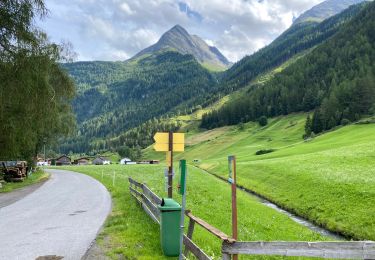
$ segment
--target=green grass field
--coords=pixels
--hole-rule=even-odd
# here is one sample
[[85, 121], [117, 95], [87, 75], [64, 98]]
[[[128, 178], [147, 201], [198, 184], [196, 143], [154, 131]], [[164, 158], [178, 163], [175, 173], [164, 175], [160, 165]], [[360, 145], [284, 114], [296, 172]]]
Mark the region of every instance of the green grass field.
[[[262, 128], [257, 123], [247, 123], [243, 129], [236, 126], [215, 129], [210, 131], [201, 132], [187, 138], [187, 144], [186, 151], [182, 154], [177, 155], [177, 158], [186, 158], [191, 164], [194, 159], [201, 160], [196, 166], [223, 177], [227, 177], [227, 155], [236, 155], [238, 164], [238, 183], [264, 196], [281, 206], [320, 225], [341, 233], [352, 238], [362, 240], [375, 240], [375, 173], [375, 124], [352, 125], [335, 130], [308, 141], [303, 141], [302, 136], [306, 114], [295, 114], [269, 120], [269, 124]], [[255, 152], [263, 149], [276, 149], [273, 153], [255, 156]]]
[[[98, 243], [111, 259], [164, 259], [160, 248], [159, 235], [159, 226], [152, 221], [130, 194], [128, 189], [129, 185], [127, 178], [130, 176], [138, 181], [146, 183], [155, 193], [165, 197], [163, 165], [112, 165], [110, 166], [80, 166], [64, 167], [66, 169], [87, 174], [101, 181], [108, 189], [112, 195], [113, 203], [112, 213], [107, 220], [103, 230], [99, 236]], [[245, 192], [238, 191], [239, 236], [240, 240], [257, 240], [314, 241], [327, 239], [294, 222], [284, 215], [263, 205]], [[199, 169], [189, 166], [188, 170], [187, 193], [187, 208], [192, 210], [193, 214], [207, 221], [227, 234], [231, 234], [231, 203], [230, 186]], [[220, 259], [220, 248], [221, 242], [215, 237], [197, 226], [192, 239], [209, 254], [216, 259]], [[280, 257], [245, 257], [242, 259], [285, 259]], [[174, 189], [174, 197], [180, 202], [181, 196]], [[113, 187], [112, 177], [114, 170], [116, 174], [116, 181]], [[175, 188], [177, 184], [175, 180]]]

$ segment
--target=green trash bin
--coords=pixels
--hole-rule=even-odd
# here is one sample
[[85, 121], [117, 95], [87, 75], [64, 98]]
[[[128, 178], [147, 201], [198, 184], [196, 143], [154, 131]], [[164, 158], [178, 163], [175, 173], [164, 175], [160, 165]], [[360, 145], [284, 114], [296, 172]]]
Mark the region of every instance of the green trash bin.
[[177, 202], [170, 198], [166, 198], [162, 200], [162, 204], [158, 206], [160, 213], [160, 231], [161, 245], [164, 255], [169, 256], [179, 256], [180, 250], [180, 228], [181, 206]]

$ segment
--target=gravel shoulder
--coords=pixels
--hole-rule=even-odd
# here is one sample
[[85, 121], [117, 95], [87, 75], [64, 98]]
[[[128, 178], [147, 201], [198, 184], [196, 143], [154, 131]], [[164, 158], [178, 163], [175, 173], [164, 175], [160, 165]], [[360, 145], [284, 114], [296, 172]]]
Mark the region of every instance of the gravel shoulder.
[[4, 193], [0, 193], [0, 208], [5, 207], [12, 204], [25, 197], [39, 188], [49, 179], [43, 179], [43, 180], [37, 183], [21, 188], [15, 190], [10, 192]]

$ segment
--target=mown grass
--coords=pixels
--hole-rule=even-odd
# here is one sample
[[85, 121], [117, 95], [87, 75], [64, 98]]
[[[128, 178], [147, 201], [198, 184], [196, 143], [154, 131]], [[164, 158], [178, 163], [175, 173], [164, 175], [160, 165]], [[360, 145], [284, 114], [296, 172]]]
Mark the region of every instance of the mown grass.
[[4, 183], [2, 188], [0, 188], [0, 193], [10, 192], [14, 190], [40, 182], [45, 180], [49, 178], [49, 174], [41, 170], [38, 170], [31, 175], [22, 182], [14, 182]]
[[[146, 183], [155, 193], [161, 196], [166, 196], [164, 185], [164, 170], [162, 165], [113, 165], [109, 166], [85, 166], [65, 167], [65, 169], [87, 174], [101, 181], [111, 193], [113, 202], [113, 209], [98, 239], [101, 246], [111, 259], [118, 259], [122, 257], [126, 259], [164, 259], [160, 248], [159, 235], [159, 226], [152, 221], [129, 193], [129, 186], [127, 178], [130, 176], [138, 181]], [[243, 191], [238, 191], [239, 236], [240, 240], [264, 240], [307, 241], [326, 240], [326, 238], [296, 223], [284, 215], [263, 205]], [[231, 235], [231, 199], [230, 186], [199, 169], [189, 166], [188, 170], [187, 193], [187, 208], [192, 210], [193, 214], [205, 220], [226, 233]], [[194, 233], [193, 240], [211, 256], [217, 259], [221, 258], [220, 251], [221, 241], [201, 228], [197, 227]], [[243, 259], [284, 259], [281, 257], [243, 257]], [[180, 202], [181, 196], [177, 194], [177, 189], [174, 189], [174, 198]], [[113, 187], [113, 171], [116, 171], [116, 183]]]
[[[201, 142], [188, 146], [185, 153], [177, 156], [187, 158], [190, 162], [194, 159], [200, 159], [199, 167], [221, 176], [227, 176], [227, 156], [233, 154], [237, 156], [238, 168], [238, 183], [264, 196], [282, 206], [329, 229], [343, 234], [351, 238], [361, 240], [375, 240], [375, 184], [375, 170], [374, 166], [375, 152], [375, 124], [355, 125], [340, 128], [307, 141], [301, 140], [306, 114], [296, 114], [269, 120], [269, 124], [263, 128], [255, 123], [247, 123], [242, 131], [236, 126], [215, 130], [218, 134], [208, 139], [201, 138]], [[256, 151], [263, 149], [277, 149], [272, 153], [255, 156]], [[189, 139], [198, 140], [208, 133], [201, 133]]]

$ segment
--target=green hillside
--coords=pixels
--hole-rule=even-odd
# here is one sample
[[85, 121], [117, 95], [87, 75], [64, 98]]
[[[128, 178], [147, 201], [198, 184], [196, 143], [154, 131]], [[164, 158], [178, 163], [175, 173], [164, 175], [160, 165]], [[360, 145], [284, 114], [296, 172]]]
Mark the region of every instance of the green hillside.
[[[186, 158], [192, 165], [194, 159], [200, 160], [195, 166], [227, 179], [227, 155], [237, 155], [238, 167], [238, 184], [256, 192], [279, 205], [331, 230], [336, 231], [355, 239], [375, 240], [375, 210], [372, 206], [375, 202], [375, 174], [372, 162], [375, 156], [375, 142], [373, 135], [375, 128], [374, 119], [365, 122], [344, 127], [306, 141], [302, 141], [301, 137], [304, 132], [306, 114], [294, 114], [287, 116], [270, 119], [267, 126], [261, 127], [256, 123], [247, 123], [243, 125], [219, 128], [190, 135], [187, 139], [186, 152], [177, 155], [175, 159]], [[256, 151], [274, 149], [274, 152], [261, 155], [255, 155]]]
[[163, 51], [150, 56], [144, 56], [135, 61], [111, 63], [107, 62], [91, 62], [66, 64], [65, 67], [79, 85], [79, 94], [73, 104], [79, 124], [79, 130], [76, 136], [63, 142], [60, 148], [61, 152], [84, 152], [105, 149], [106, 145], [102, 140], [115, 137], [129, 129], [136, 127], [149, 120], [171, 113], [177, 114], [183, 112], [203, 103], [210, 99], [210, 94], [216, 90], [216, 76], [205, 69], [190, 55], [184, 55], [170, 51]]
[[339, 29], [343, 27], [355, 16], [359, 13], [364, 4], [353, 6], [334, 16], [320, 23], [316, 22], [308, 22], [296, 24], [292, 26], [277, 38], [270, 44], [253, 54], [245, 57], [231, 67], [224, 75], [222, 85], [229, 91], [243, 87], [256, 77], [261, 74], [271, 69], [280, 65], [297, 54], [323, 43], [335, 34]]
[[374, 113], [375, 89], [375, 38], [375, 24], [373, 18], [375, 14], [375, 2], [365, 4], [360, 13], [344, 26], [331, 38], [320, 45], [267, 82], [251, 89], [243, 98], [205, 116], [202, 120], [202, 127], [208, 128], [256, 120], [262, 116], [273, 117], [279, 115], [284, 115], [295, 112], [316, 110], [307, 131], [307, 135], [324, 131], [341, 124], [345, 124], [351, 121], [356, 121], [362, 116]]
[[[325, 41], [333, 35], [361, 10], [361, 5], [350, 8], [342, 13], [321, 23], [306, 23], [293, 26], [267, 47], [252, 55], [243, 59], [226, 72], [216, 73], [206, 69], [191, 55], [183, 55], [170, 49], [146, 54], [124, 62], [82, 62], [63, 64], [77, 84], [78, 95], [73, 104], [78, 123], [78, 131], [74, 137], [61, 142], [60, 149], [61, 153], [99, 152], [108, 149], [115, 150], [122, 146], [139, 147], [146, 147], [150, 136], [155, 130], [174, 129], [179, 125], [162, 125], [165, 118], [188, 114], [198, 109], [206, 107], [237, 89], [242, 89], [264, 74], [308, 52], [314, 47]], [[174, 39], [179, 35], [180, 34], [173, 34]], [[147, 124], [147, 130], [142, 129]]]

